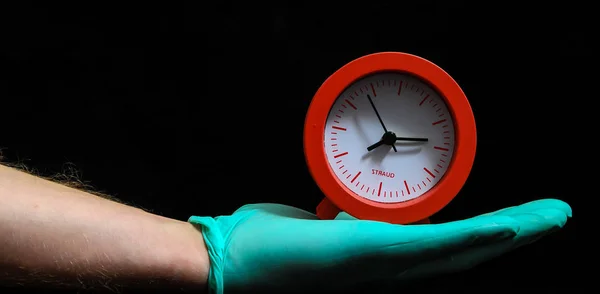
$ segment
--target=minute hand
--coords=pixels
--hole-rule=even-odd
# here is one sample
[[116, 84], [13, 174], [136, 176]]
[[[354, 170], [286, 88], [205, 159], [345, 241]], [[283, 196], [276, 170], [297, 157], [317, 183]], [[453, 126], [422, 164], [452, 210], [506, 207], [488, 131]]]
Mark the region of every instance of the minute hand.
[[[369, 94], [367, 94], [367, 97], [378, 119], [384, 131], [384, 133], [386, 133], [388, 132], [383, 121], [374, 104]], [[396, 146], [392, 145], [393, 150], [396, 152], [397, 152]]]

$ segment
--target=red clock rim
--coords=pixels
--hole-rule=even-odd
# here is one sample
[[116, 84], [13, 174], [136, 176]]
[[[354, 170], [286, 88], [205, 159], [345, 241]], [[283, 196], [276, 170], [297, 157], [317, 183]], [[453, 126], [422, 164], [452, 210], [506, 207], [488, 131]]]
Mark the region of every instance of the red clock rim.
[[[449, 203], [458, 193], [465, 183], [473, 165], [476, 149], [476, 127], [472, 110], [465, 94], [455, 80], [442, 69], [430, 61], [414, 55], [398, 52], [382, 52], [364, 56], [350, 62], [331, 75], [321, 86], [314, 96], [306, 115], [304, 133], [304, 145], [305, 157], [310, 173], [319, 187], [329, 200], [339, 208], [357, 218], [401, 224], [408, 224], [427, 218], [436, 213]], [[364, 77], [380, 72], [403, 72], [415, 76], [428, 83], [444, 98], [454, 120], [455, 138], [455, 148], [453, 156], [445, 174], [433, 188], [418, 198], [400, 203], [381, 203], [362, 198], [349, 189], [336, 177], [327, 160], [324, 144], [324, 133], [326, 121], [331, 108], [338, 97], [349, 85]]]

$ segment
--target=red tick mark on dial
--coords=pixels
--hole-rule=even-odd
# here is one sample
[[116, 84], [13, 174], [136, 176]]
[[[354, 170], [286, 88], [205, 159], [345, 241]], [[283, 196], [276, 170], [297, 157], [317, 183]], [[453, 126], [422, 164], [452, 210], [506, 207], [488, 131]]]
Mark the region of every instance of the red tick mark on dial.
[[398, 96], [402, 93], [401, 92], [403, 81], [400, 81], [397, 94]]
[[376, 97], [377, 96], [376, 92], [372, 83], [370, 84], [371, 88], [372, 91], [374, 96]]
[[436, 125], [442, 123], [446, 121], [446, 119], [442, 119], [442, 120], [437, 121], [433, 123], [432, 124], [432, 125]]
[[426, 168], [423, 168], [428, 174], [434, 178], [436, 177], [431, 171]]
[[443, 151], [449, 151], [449, 149], [441, 147], [435, 146], [434, 145], [434, 149], [435, 149]]
[[428, 96], [427, 94], [419, 104], [420, 107], [425, 101], [426, 101], [429, 96], [429, 93]]
[[358, 177], [362, 172], [360, 170], [354, 177], [351, 181], [352, 184]]
[[382, 182], [379, 183], [378, 196], [382, 195], [381, 194], [382, 184]]
[[410, 196], [410, 191], [407, 183], [406, 180], [404, 180], [404, 184], [407, 191]]
[[350, 100], [345, 99], [345, 102], [351, 107], [356, 110], [357, 108], [354, 104], [349, 101]]
[[331, 127], [334, 129], [341, 130], [342, 131], [346, 131], [347, 129], [342, 127], [334, 126]]
[[339, 154], [338, 154], [334, 156], [334, 158], [338, 158], [342, 156], [344, 156], [348, 154], [348, 152], [344, 152]]

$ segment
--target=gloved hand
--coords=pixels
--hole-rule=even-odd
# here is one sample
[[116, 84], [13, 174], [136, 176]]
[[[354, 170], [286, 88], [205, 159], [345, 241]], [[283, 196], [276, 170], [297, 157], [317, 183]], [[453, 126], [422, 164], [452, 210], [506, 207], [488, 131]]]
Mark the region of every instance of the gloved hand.
[[464, 220], [441, 224], [421, 225], [395, 225], [381, 222], [357, 220], [342, 212], [335, 220], [319, 220], [314, 214], [292, 207], [276, 204], [254, 204], [241, 207], [230, 216], [208, 217], [192, 217], [188, 220], [201, 229], [208, 249], [211, 262], [209, 278], [210, 293], [232, 293], [250, 291], [260, 293], [284, 293], [297, 292], [310, 293], [317, 290], [342, 290], [360, 283], [378, 281], [384, 282], [399, 281], [465, 270], [520, 246], [530, 243], [551, 232], [563, 227], [572, 213], [569, 205], [559, 200], [545, 199]]

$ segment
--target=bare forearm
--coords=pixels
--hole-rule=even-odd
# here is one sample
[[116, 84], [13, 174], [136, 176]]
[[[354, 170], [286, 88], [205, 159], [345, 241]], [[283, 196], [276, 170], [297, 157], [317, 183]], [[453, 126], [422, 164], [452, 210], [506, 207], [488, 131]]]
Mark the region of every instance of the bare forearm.
[[3, 282], [28, 284], [38, 281], [46, 281], [58, 285], [108, 288], [158, 286], [204, 290], [208, 272], [208, 259], [204, 242], [200, 233], [188, 223], [166, 218], [64, 186], [0, 165], [0, 278]]

